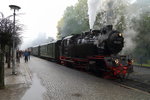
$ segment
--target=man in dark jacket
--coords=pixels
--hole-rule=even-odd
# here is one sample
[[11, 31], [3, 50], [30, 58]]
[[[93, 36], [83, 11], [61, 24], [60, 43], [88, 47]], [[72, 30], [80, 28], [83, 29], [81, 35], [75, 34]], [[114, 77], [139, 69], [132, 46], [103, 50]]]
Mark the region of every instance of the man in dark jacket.
[[25, 61], [26, 62], [28, 62], [28, 58], [29, 54], [27, 50], [26, 49], [24, 53]]

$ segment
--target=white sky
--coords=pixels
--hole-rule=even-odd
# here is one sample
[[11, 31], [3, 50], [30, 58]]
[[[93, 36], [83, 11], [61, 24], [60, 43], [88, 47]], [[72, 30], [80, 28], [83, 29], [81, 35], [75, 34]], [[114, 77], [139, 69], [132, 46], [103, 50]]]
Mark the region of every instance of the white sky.
[[10, 10], [9, 5], [12, 4], [20, 6], [21, 8], [20, 10], [15, 13], [21, 13], [20, 15], [16, 17], [16, 20], [19, 19], [20, 23], [25, 25], [24, 30], [23, 34], [22, 32], [23, 40], [23, 47], [29, 43], [27, 42], [31, 42], [34, 38], [35, 39], [38, 34], [40, 33], [44, 33], [48, 36], [56, 38], [57, 29], [56, 27], [58, 22], [62, 16], [66, 7], [72, 5], [73, 5], [79, 0], [0, 0], [0, 12], [4, 13], [5, 17], [6, 17], [12, 14], [13, 12], [14, 11]]

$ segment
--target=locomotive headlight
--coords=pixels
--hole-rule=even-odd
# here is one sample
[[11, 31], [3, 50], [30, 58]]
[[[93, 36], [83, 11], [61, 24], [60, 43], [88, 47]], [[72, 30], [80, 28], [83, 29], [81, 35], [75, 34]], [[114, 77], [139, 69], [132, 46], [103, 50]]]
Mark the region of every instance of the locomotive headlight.
[[118, 64], [119, 63], [119, 59], [115, 59], [115, 63]]
[[123, 37], [122, 33], [117, 34], [121, 37], [122, 35]]
[[131, 59], [131, 63], [134, 63], [134, 61], [135, 60]]
[[133, 61], [135, 60], [131, 59], [129, 61], [128, 59], [128, 64], [133, 64], [135, 62]]

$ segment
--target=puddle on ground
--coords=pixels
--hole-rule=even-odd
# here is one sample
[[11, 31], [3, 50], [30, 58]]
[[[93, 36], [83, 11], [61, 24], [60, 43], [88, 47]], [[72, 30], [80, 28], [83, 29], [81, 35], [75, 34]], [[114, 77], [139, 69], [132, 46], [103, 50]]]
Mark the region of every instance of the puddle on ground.
[[32, 77], [33, 82], [31, 86], [32, 87], [28, 89], [30, 90], [27, 90], [25, 94], [22, 98], [21, 100], [43, 100], [43, 93], [47, 91], [46, 90], [42, 85], [40, 82], [40, 80], [35, 73], [34, 75], [33, 73], [33, 79]]

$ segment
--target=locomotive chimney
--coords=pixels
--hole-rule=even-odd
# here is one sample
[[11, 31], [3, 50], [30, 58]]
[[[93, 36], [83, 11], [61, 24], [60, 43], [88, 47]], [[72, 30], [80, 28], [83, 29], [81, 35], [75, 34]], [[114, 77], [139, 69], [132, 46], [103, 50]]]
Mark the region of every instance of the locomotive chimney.
[[90, 31], [91, 35], [93, 33], [91, 28]]
[[114, 25], [108, 25], [106, 26], [108, 31], [112, 30], [113, 26]]

